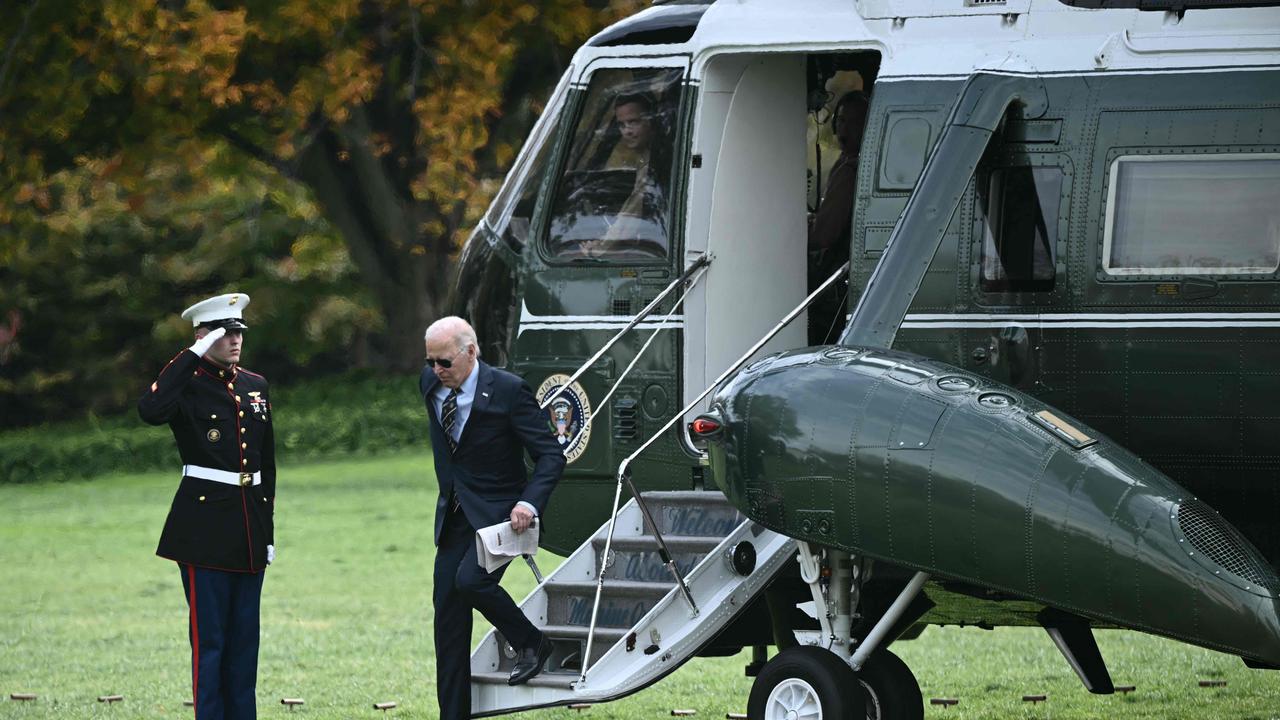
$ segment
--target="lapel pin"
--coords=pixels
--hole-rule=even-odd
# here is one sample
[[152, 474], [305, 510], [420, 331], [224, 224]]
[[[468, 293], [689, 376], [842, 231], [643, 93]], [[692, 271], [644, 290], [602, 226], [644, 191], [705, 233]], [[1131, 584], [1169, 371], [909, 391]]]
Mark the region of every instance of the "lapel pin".
[[487, 392], [483, 392], [481, 393], [483, 397], [487, 398], [489, 397], [489, 393]]

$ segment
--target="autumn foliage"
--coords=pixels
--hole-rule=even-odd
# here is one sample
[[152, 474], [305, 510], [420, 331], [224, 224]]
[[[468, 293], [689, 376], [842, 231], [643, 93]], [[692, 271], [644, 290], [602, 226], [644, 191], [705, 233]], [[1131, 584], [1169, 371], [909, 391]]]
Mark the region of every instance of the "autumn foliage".
[[0, 336], [0, 425], [23, 424], [85, 408], [118, 409], [190, 333], [174, 316], [188, 301], [233, 288], [253, 293], [251, 359], [268, 372], [317, 374], [355, 364], [405, 369], [419, 362], [421, 329], [438, 311], [461, 239], [479, 217], [575, 47], [608, 23], [639, 8], [640, 1], [395, 0], [95, 1], [14, 0], [0, 7], [0, 331], [15, 316], [20, 329]]

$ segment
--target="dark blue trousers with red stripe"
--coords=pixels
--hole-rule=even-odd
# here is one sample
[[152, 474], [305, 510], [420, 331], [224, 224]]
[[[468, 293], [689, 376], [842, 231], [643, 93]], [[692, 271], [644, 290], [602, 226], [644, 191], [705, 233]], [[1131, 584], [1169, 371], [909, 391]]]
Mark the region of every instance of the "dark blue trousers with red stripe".
[[256, 716], [256, 679], [259, 639], [259, 615], [261, 591], [265, 573], [230, 572], [179, 564], [190, 613], [190, 636], [193, 666], [192, 677], [195, 720], [253, 720]]

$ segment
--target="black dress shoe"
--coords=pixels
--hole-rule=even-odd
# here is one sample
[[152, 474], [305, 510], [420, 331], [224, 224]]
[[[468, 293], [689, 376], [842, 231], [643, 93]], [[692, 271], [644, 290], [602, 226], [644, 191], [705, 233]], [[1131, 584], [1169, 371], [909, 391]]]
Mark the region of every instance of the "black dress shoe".
[[512, 686], [522, 684], [538, 674], [542, 669], [543, 665], [552, 653], [553, 645], [543, 634], [535, 647], [523, 648], [518, 653], [514, 667], [508, 680], [508, 685]]

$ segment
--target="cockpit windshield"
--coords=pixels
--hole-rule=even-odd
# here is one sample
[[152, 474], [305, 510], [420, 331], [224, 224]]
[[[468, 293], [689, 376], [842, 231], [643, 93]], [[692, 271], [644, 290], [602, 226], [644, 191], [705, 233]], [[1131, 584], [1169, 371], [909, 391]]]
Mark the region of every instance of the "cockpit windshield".
[[604, 261], [639, 262], [665, 258], [669, 250], [672, 160], [682, 72], [679, 68], [603, 69], [593, 75], [562, 177], [558, 180], [549, 231], [549, 250], [560, 259], [596, 259]]

